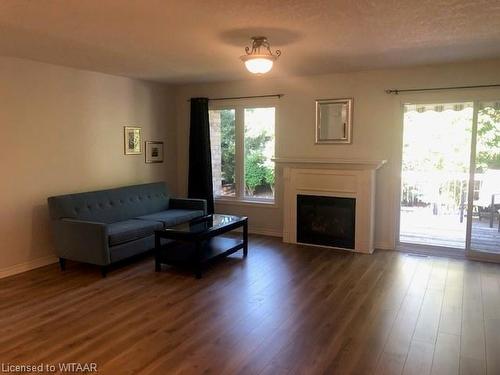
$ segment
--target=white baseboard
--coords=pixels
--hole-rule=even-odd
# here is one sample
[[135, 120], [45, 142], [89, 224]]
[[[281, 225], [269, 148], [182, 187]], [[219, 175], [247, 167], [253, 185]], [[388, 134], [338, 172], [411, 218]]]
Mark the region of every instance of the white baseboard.
[[[274, 230], [263, 227], [249, 227], [249, 233], [253, 234], [257, 234], [270, 236], [277, 237], [283, 237], [283, 232]], [[375, 249], [388, 250], [395, 250], [395, 249], [394, 245], [389, 242], [379, 241], [374, 243]]]
[[388, 242], [384, 242], [380, 241], [382, 242], [375, 242], [374, 247], [375, 245], [375, 249], [388, 250], [395, 250], [395, 246], [392, 244]]
[[53, 255], [49, 255], [43, 257], [37, 258], [26, 262], [20, 263], [15, 265], [0, 269], [0, 278], [3, 278], [17, 274], [41, 267], [58, 262], [58, 258]]
[[[249, 226], [248, 231], [249, 234], [255, 234], [268, 236], [277, 237], [283, 237], [283, 232], [274, 230], [263, 227], [259, 227]], [[238, 232], [242, 232], [243, 228], [239, 228], [234, 231]]]
[[282, 237], [283, 235], [284, 234], [280, 231], [278, 231], [266, 228], [260, 227], [249, 227], [249, 233], [276, 237]]

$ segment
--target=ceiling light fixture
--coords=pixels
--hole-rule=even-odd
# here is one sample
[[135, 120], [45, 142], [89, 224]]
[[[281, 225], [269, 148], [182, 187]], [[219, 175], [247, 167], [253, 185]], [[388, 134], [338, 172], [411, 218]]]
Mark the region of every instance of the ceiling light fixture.
[[258, 36], [260, 37], [252, 37], [252, 44], [251, 48], [247, 46], [245, 49], [246, 55], [241, 56], [240, 59], [244, 62], [246, 67], [249, 72], [256, 74], [263, 74], [269, 72], [272, 68], [274, 63], [281, 54], [281, 50], [276, 50], [274, 55], [270, 48], [270, 45], [266, 37]]

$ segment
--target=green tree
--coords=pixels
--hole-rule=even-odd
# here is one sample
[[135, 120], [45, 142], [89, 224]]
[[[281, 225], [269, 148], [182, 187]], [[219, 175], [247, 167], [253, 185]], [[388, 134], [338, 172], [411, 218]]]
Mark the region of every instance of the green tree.
[[272, 139], [264, 132], [258, 135], [258, 136], [245, 138], [245, 186], [248, 192], [252, 195], [254, 195], [256, 187], [268, 185], [274, 192], [274, 169], [266, 165], [266, 158], [264, 154], [265, 144]]
[[246, 137], [245, 140], [245, 154], [248, 155], [249, 153], [261, 151], [262, 152], [265, 147], [266, 143], [272, 139], [270, 138], [272, 137], [268, 136], [264, 131], [257, 136], [253, 137]]
[[494, 169], [500, 169], [500, 110], [491, 107], [487, 107], [480, 110], [478, 114], [477, 146], [477, 152], [476, 165], [478, 170], [483, 171], [489, 168]]
[[246, 188], [251, 195], [253, 195], [257, 187], [265, 184], [266, 180], [266, 175], [265, 158], [262, 152], [258, 151], [248, 153], [245, 163], [245, 182]]
[[271, 189], [274, 195], [275, 177], [275, 169], [271, 167], [267, 166], [265, 166], [265, 180]]

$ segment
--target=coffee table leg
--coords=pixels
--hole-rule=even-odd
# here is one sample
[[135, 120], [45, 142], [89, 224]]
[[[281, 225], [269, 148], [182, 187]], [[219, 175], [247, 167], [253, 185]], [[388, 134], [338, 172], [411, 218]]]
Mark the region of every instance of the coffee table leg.
[[243, 245], [244, 245], [243, 249], [243, 253], [244, 257], [247, 257], [248, 253], [248, 223], [249, 222], [245, 221], [243, 227]]
[[201, 241], [196, 241], [196, 253], [195, 258], [196, 256], [195, 263], [195, 275], [197, 279], [200, 279], [202, 276], [202, 264], [201, 260], [202, 254], [202, 246]]
[[160, 256], [161, 246], [161, 241], [159, 236], [157, 235], [155, 235], [155, 272], [160, 272], [161, 270]]

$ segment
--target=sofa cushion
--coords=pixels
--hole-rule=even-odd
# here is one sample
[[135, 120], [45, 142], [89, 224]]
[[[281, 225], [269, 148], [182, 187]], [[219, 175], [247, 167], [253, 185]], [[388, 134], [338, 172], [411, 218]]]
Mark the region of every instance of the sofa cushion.
[[136, 217], [136, 219], [152, 221], [157, 221], [163, 223], [165, 227], [171, 226], [188, 221], [195, 218], [203, 216], [204, 212], [200, 210], [170, 209], [169, 210], [163, 211], [157, 213]]
[[48, 198], [49, 210], [52, 219], [68, 218], [82, 220], [97, 221], [107, 223], [112, 223], [127, 220], [138, 216], [150, 214], [168, 209], [170, 197], [165, 182], [128, 186], [119, 188], [57, 196]]
[[113, 246], [136, 240], [142, 238], [152, 235], [155, 231], [163, 228], [163, 224], [157, 221], [139, 220], [133, 219], [107, 224], [109, 245]]

